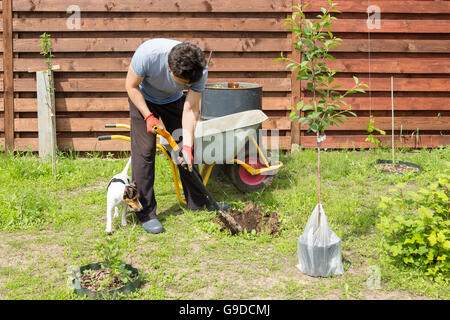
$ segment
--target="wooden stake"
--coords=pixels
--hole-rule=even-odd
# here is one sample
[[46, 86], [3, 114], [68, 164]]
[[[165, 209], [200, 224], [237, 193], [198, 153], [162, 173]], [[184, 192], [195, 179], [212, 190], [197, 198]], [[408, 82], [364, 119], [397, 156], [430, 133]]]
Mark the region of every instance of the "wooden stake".
[[55, 113], [55, 97], [52, 79], [54, 75], [47, 70], [36, 72], [37, 86], [38, 123], [39, 153], [39, 157], [43, 160], [47, 161], [50, 160], [54, 161], [56, 158], [56, 136]]
[[394, 110], [393, 93], [393, 76], [391, 76], [391, 96], [392, 114], [392, 151], [392, 155], [393, 165], [395, 168], [395, 159], [394, 142]]

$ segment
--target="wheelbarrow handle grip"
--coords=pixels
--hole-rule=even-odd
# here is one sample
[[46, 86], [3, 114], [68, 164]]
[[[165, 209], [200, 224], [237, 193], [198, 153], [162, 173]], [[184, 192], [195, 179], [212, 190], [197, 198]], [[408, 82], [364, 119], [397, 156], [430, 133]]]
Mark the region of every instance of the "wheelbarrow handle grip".
[[166, 139], [171, 147], [174, 151], [179, 151], [180, 148], [171, 135], [168, 131], [162, 128], [161, 128], [157, 125], [156, 124], [153, 128], [154, 131], [161, 136]]
[[98, 140], [100, 141], [111, 140], [111, 136], [98, 136]]

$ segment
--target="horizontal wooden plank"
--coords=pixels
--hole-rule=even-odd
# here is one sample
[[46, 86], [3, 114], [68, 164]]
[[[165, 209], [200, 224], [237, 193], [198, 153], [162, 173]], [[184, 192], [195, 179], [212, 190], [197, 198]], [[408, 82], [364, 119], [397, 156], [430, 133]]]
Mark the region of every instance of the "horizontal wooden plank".
[[[100, 141], [96, 138], [57, 138], [57, 142], [59, 150], [88, 151], [130, 151], [130, 146], [129, 142], [121, 140]], [[396, 137], [395, 144], [399, 147], [424, 148], [423, 147], [433, 148], [450, 145], [450, 136], [446, 135], [442, 136], [438, 135], [420, 135], [418, 142], [415, 137], [403, 136], [402, 138]], [[327, 138], [323, 143], [323, 148], [334, 149], [373, 148], [373, 145], [365, 141], [368, 136], [360, 135], [335, 135], [333, 136], [327, 136]], [[14, 142], [16, 150], [25, 151], [31, 150], [38, 151], [38, 138], [16, 138]], [[282, 150], [290, 149], [291, 145], [289, 136], [282, 136], [277, 140], [263, 139], [263, 145], [266, 149], [270, 148], [271, 142]], [[316, 137], [312, 136], [302, 136], [302, 148], [316, 148]], [[390, 146], [391, 140], [391, 136], [381, 136], [380, 139], [386, 146]], [[4, 138], [0, 138], [0, 146], [4, 146]]]
[[[57, 118], [56, 121], [56, 128], [58, 132], [97, 132], [112, 131], [108, 128], [104, 128], [104, 124], [109, 123], [122, 123], [129, 124], [129, 118]], [[37, 132], [38, 129], [37, 118], [17, 118], [14, 122], [16, 132]], [[272, 129], [285, 130], [290, 129], [290, 120], [285, 118], [271, 118], [263, 123], [263, 129]], [[118, 128], [113, 131], [127, 131], [129, 130]]]
[[[369, 5], [375, 5], [380, 8], [381, 14], [386, 13], [408, 13], [431, 14], [446, 14], [450, 13], [450, 3], [446, 1], [378, 1], [371, 3], [363, 1], [345, 0], [338, 0], [335, 8], [345, 13], [366, 13]], [[305, 8], [305, 12], [320, 12], [322, 7], [327, 8], [329, 7], [328, 0], [317, 0], [313, 1], [309, 1], [310, 5]]]
[[[130, 151], [130, 143], [123, 140], [118, 140], [100, 141], [96, 138], [57, 138], [58, 150], [88, 151]], [[31, 150], [32, 151], [39, 151], [38, 142], [38, 138], [15, 138], [15, 146], [16, 150], [25, 151]], [[284, 150], [290, 148], [290, 137], [282, 136], [278, 140], [267, 138], [269, 139], [263, 139], [262, 143], [265, 149], [269, 149], [272, 142], [272, 150], [273, 148]], [[0, 151], [1, 149], [2, 138], [0, 138]]]
[[[283, 25], [285, 19], [265, 18], [197, 18], [183, 17], [161, 18], [98, 18], [86, 17], [81, 20], [80, 29], [74, 29], [78, 32], [82, 31], [106, 31], [110, 32], [117, 31], [209, 31], [272, 32], [287, 32], [287, 26]], [[332, 32], [373, 33], [450, 33], [450, 20], [409, 20], [405, 19], [399, 20], [382, 19], [380, 29], [369, 29], [365, 19], [340, 19], [338, 23], [333, 24], [331, 28]], [[67, 18], [19, 18], [13, 20], [13, 30], [16, 32], [69, 32], [74, 30], [67, 28]]]
[[291, 122], [289, 118], [283, 117], [285, 118], [279, 117], [269, 117], [269, 119], [262, 123], [262, 128], [266, 130], [290, 130], [291, 128]]
[[[394, 142], [394, 146], [399, 147], [422, 148], [426, 147], [429, 148], [433, 148], [450, 145], [450, 135], [420, 135], [418, 140], [414, 137], [402, 135], [402, 137], [396, 136]], [[337, 149], [368, 148], [375, 148], [374, 144], [364, 141], [368, 136], [360, 135], [338, 135], [328, 136], [322, 144], [323, 148]], [[301, 141], [304, 148], [317, 148], [317, 138], [314, 136], [303, 136]], [[382, 142], [383, 146], [390, 147], [392, 143], [392, 136], [377, 136]], [[400, 155], [400, 160], [402, 160]]]
[[[28, 0], [14, 0], [13, 5], [13, 11], [59, 12], [66, 12], [67, 8], [74, 4], [78, 6], [82, 12], [197, 12], [291, 12], [291, 0], [254, 0], [247, 2], [238, 0], [218, 1], [202, 1], [155, 0], [149, 3], [138, 0], [117, 1], [103, 0], [96, 1], [84, 0], [78, 0], [75, 4], [73, 0], [48, 0], [36, 3]], [[379, 1], [375, 4], [380, 8], [381, 13], [427, 13], [429, 14], [450, 13], [450, 7], [447, 1], [431, 1], [424, 3], [424, 1]], [[368, 5], [364, 2], [360, 2], [340, 0], [337, 4], [336, 8], [344, 12], [359, 13], [365, 13]], [[328, 1], [320, 0], [312, 2], [305, 10], [305, 12], [320, 12], [321, 7], [329, 8]]]
[[[56, 122], [56, 130], [59, 132], [93, 132], [112, 131], [108, 128], [104, 128], [104, 124], [109, 123], [122, 123], [129, 124], [129, 118], [61, 118], [57, 117]], [[37, 132], [38, 129], [37, 118], [17, 118], [14, 120], [15, 130], [18, 132]], [[263, 129], [272, 129], [285, 130], [290, 129], [290, 119], [278, 117], [272, 117], [263, 123]], [[119, 128], [113, 131], [128, 131], [127, 129]]]
[[109, 32], [120, 31], [144, 31], [148, 32], [155, 31], [227, 31], [254, 32], [286, 32], [286, 26], [283, 25], [285, 19], [265, 18], [219, 18], [215, 17], [205, 18], [177, 17], [167, 18], [138, 18], [134, 17], [126, 18], [99, 18], [85, 17], [81, 20], [79, 29], [69, 29], [67, 26], [67, 18], [18, 18], [13, 20], [13, 30], [16, 32], [37, 32], [41, 31], [52, 32], [69, 32], [74, 30], [78, 32], [91, 31], [105, 31]]
[[[98, 119], [92, 118], [60, 118], [56, 117], [56, 128], [57, 132], [100, 132], [111, 131], [111, 128], [105, 128], [104, 125], [108, 123], [118, 123], [129, 124], [130, 122], [129, 118], [102, 118]], [[38, 118], [17, 118], [14, 120], [15, 132], [38, 132]], [[117, 128], [112, 131], [122, 132], [120, 131], [130, 131], [123, 128]]]
[[333, 24], [331, 28], [331, 32], [339, 32], [366, 33], [370, 31], [372, 33], [426, 33], [424, 34], [433, 33], [450, 33], [450, 20], [440, 20], [436, 19], [422, 20], [410, 20], [406, 19], [398, 20], [381, 19], [381, 25], [379, 29], [369, 29], [367, 23], [367, 19], [340, 19], [337, 23]]
[[[60, 72], [68, 71], [71, 72], [126, 72], [130, 64], [131, 58], [89, 58], [63, 59], [53, 58], [52, 63], [60, 66]], [[273, 58], [212, 58], [209, 67], [209, 71], [284, 71], [287, 69], [279, 62], [275, 62]], [[41, 58], [33, 59], [14, 59], [14, 71], [19, 72], [25, 72], [31, 68], [39, 69], [46, 69], [45, 61]]]
[[[414, 91], [423, 92], [447, 92], [450, 87], [450, 78], [394, 78], [394, 92], [410, 92]], [[370, 86], [370, 91], [391, 91], [390, 87], [391, 83], [390, 78], [359, 78], [360, 83], [364, 83]], [[336, 78], [332, 85], [343, 85], [339, 90], [349, 90], [356, 84], [352, 78]], [[302, 82], [302, 89], [306, 90], [306, 83]]]
[[431, 74], [435, 73], [439, 74], [450, 73], [450, 58], [400, 58], [382, 59], [373, 58], [369, 59], [345, 59], [331, 60], [326, 64], [333, 69], [337, 69], [342, 72], [366, 73], [389, 73], [393, 74], [397, 73], [404, 74], [402, 73], [415, 74]]
[[[76, 78], [72, 79], [55, 79], [55, 88], [57, 92], [125, 92], [125, 77], [122, 79], [80, 79]], [[208, 79], [208, 83], [215, 83], [232, 81], [233, 82], [244, 82], [261, 84], [264, 91], [290, 91], [291, 79], [283, 78], [215, 78], [211, 76]], [[14, 79], [14, 87], [16, 92], [36, 92], [36, 83], [34, 79]]]
[[[402, 130], [402, 131], [419, 129], [419, 131], [429, 130], [433, 131], [450, 130], [450, 116], [432, 117], [412, 117], [400, 116], [402, 117], [394, 116], [394, 130]], [[347, 121], [337, 126], [335, 125], [328, 127], [328, 130], [339, 131], [350, 131], [361, 130], [365, 131], [369, 122], [369, 117], [349, 117]], [[375, 117], [376, 127], [383, 130], [388, 131], [392, 130], [392, 121], [391, 117]], [[307, 130], [308, 126], [306, 125], [301, 127], [302, 130]]]
[[[126, 141], [122, 140], [98, 141], [97, 138], [57, 138], [57, 146], [59, 150], [86, 151], [130, 151], [130, 143]], [[31, 150], [32, 151], [39, 151], [39, 143], [38, 138], [17, 138], [14, 140], [15, 148], [16, 150], [25, 151]]]
[[[436, 53], [446, 53], [450, 52], [450, 40], [442, 39], [443, 40], [387, 39], [349, 39], [344, 38], [342, 44], [330, 49], [330, 52], [370, 52], [374, 52]], [[285, 38], [194, 38], [172, 37], [177, 40], [190, 42], [199, 46], [202, 50], [218, 52], [259, 52], [278, 51], [290, 52], [292, 47], [289, 39]], [[109, 38], [56, 38], [52, 39], [53, 52], [134, 52], [139, 45], [149, 38], [114, 38], [114, 42]], [[14, 39], [14, 52], [40, 52], [39, 39]], [[0, 39], [0, 51], [3, 51], [2, 39]]]
[[71, 0], [47, 0], [40, 2], [25, 0], [14, 0], [13, 5], [13, 11], [35, 11], [39, 12], [48, 11], [52, 12], [56, 11], [65, 13], [68, 7], [75, 4], [79, 7], [82, 12], [101, 12], [105, 11], [112, 12], [205, 12], [290, 12], [291, 8], [291, 0], [254, 0], [247, 2], [239, 0], [231, 0], [223, 1], [211, 0], [207, 1], [187, 0], [180, 1], [178, 0], [153, 0], [150, 2], [138, 0], [115, 1], [107, 0], [79, 0], [75, 1]]
[[[175, 40], [190, 42], [197, 45], [204, 51], [225, 52], [252, 52], [281, 51], [291, 51], [291, 43], [289, 39], [285, 38], [203, 38], [192, 38], [174, 37]], [[141, 44], [150, 38], [125, 38], [121, 37], [119, 38], [52, 38], [52, 49], [54, 53], [61, 52], [134, 52]], [[40, 52], [40, 39], [14, 39], [14, 52]]]
[[344, 38], [341, 45], [336, 46], [330, 49], [330, 52], [369, 52], [369, 47], [371, 52], [394, 52], [417, 53], [446, 53], [450, 52], [450, 40], [443, 39], [435, 40], [397, 39], [394, 40], [390, 39], [346, 39]]
[[[366, 59], [347, 59], [331, 60], [327, 63], [330, 68], [337, 69], [342, 72], [348, 72], [363, 73], [367, 72], [376, 73], [394, 73], [427, 74], [439, 73], [438, 74], [450, 73], [450, 58], [411, 58], [379, 59], [375, 58], [370, 60]], [[71, 72], [126, 72], [129, 66], [131, 58], [89, 58], [61, 59], [55, 58], [52, 63], [60, 66], [60, 72], [68, 71]], [[275, 71], [286, 71], [285, 63], [275, 62], [273, 58], [213, 58], [210, 63], [209, 68], [210, 71]], [[33, 59], [14, 59], [14, 72], [25, 72], [30, 69], [45, 69], [46, 65], [44, 60], [40, 58]]]
[[[119, 111], [126, 112], [130, 111], [129, 110], [128, 98], [57, 98], [55, 100], [56, 112], [115, 112]], [[289, 110], [290, 102], [290, 97], [263, 97], [262, 104], [263, 110]], [[37, 100], [32, 98], [16, 98], [14, 101], [15, 112], [37, 112]], [[2, 105], [3, 99], [0, 99], [0, 111], [2, 111], [3, 103]]]
[[[411, 96], [407, 97], [398, 97], [394, 96], [394, 110], [401, 111], [429, 111], [433, 110], [440, 111], [450, 110], [450, 98], [446, 97], [415, 97]], [[391, 111], [391, 97], [359, 97], [357, 98], [349, 96], [345, 100], [345, 102], [352, 106], [352, 110], [358, 111], [359, 110], [368, 110], [377, 111], [384, 110]]]

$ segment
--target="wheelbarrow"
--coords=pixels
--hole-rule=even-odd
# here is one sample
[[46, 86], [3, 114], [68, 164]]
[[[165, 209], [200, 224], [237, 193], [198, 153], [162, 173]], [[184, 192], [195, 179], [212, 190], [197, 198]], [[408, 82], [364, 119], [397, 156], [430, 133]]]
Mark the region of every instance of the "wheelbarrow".
[[[242, 177], [236, 186], [236, 174], [232, 180], [238, 190], [250, 192], [256, 190], [267, 180], [271, 180], [279, 168], [284, 165], [281, 161], [271, 164], [268, 157], [257, 143], [256, 134], [258, 127], [268, 118], [261, 110], [250, 110], [198, 122], [194, 134], [194, 158], [196, 162], [200, 160], [201, 164], [200, 175], [205, 187], [208, 183], [213, 167], [219, 163], [234, 166], [232, 172], [237, 173], [237, 177]], [[170, 163], [176, 195], [179, 202], [186, 206], [186, 202], [182, 196], [182, 187], [177, 169], [176, 156], [172, 156], [175, 142], [166, 130], [157, 130], [157, 136], [160, 142], [155, 145], [164, 155]], [[118, 139], [130, 141], [130, 137], [122, 135], [98, 136], [99, 141]], [[122, 128], [131, 129], [128, 124], [105, 124], [105, 128]], [[257, 152], [251, 153], [251, 149]]]

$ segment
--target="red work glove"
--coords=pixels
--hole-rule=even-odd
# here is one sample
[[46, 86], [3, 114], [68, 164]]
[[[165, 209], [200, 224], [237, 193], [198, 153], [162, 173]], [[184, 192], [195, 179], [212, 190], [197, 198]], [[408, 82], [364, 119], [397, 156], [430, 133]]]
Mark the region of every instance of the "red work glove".
[[157, 133], [152, 128], [156, 125], [160, 126], [160, 123], [158, 119], [151, 113], [144, 119], [146, 122], [147, 128], [147, 132], [155, 134]]
[[189, 170], [191, 173], [193, 169], [193, 147], [191, 146], [183, 145], [182, 151], [181, 152], [182, 156], [180, 156], [179, 161], [180, 165], [185, 169]]

